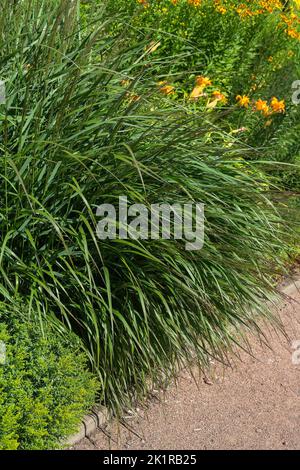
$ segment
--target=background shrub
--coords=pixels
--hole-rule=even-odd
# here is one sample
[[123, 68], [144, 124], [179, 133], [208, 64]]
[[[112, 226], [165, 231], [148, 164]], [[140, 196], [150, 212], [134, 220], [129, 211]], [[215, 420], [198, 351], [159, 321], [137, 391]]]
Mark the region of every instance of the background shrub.
[[[127, 43], [136, 44], [146, 39], [160, 44], [153, 53], [154, 71], [158, 80], [168, 80], [174, 87], [173, 98], [200, 110], [206, 109], [213, 92], [218, 90], [224, 94], [227, 99], [226, 103], [219, 103], [210, 118], [227, 133], [237, 132], [236, 138], [254, 150], [251, 158], [282, 163], [275, 168], [269, 169], [272, 176], [278, 177], [277, 182], [283, 189], [299, 191], [299, 138], [300, 106], [292, 103], [292, 83], [300, 78], [300, 5], [298, 1], [258, 0], [243, 2], [236, 0], [152, 0], [146, 1], [130, 0], [104, 1], [112, 15], [120, 10], [132, 28], [127, 31]], [[285, 102], [286, 112], [265, 116], [255, 110], [255, 102], [259, 99], [265, 100], [269, 103], [273, 96]], [[197, 102], [191, 102], [189, 98], [197, 75], [209, 77], [212, 83]], [[236, 98], [239, 94], [249, 96], [249, 105], [247, 109], [239, 107]], [[120, 18], [113, 23], [113, 30], [120, 30], [122, 22]]]

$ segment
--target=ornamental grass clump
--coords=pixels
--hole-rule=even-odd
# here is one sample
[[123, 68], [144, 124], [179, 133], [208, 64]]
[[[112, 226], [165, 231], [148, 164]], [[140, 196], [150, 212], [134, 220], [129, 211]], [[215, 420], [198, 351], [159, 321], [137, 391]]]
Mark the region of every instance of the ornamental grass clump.
[[[100, 10], [90, 23], [88, 15], [80, 16], [79, 2], [26, 0], [14, 3], [4, 0], [0, 26], [0, 75], [6, 86], [6, 103], [0, 107], [0, 194], [1, 206], [0, 229], [0, 297], [11, 302], [19, 296], [32, 307], [41, 324], [53, 323], [58, 331], [71, 330], [79, 337], [100, 380], [100, 399], [116, 411], [136, 396], [143, 394], [150, 382], [173, 372], [178, 364], [196, 358], [202, 368], [208, 365], [210, 356], [225, 362], [227, 350], [240, 341], [244, 331], [259, 332], [260, 321], [271, 316], [263, 302], [274, 295], [270, 275], [281, 271], [278, 253], [284, 246], [285, 223], [268, 198], [272, 183], [264, 174], [259, 163], [244, 160], [249, 148], [236, 145], [234, 138], [209, 123], [205, 114], [199, 114], [174, 102], [169, 94], [162, 94], [153, 79], [158, 66], [145, 51], [145, 44], [127, 48], [126, 25], [121, 35], [109, 35], [111, 19]], [[203, 250], [187, 251], [181, 240], [99, 240], [96, 235], [96, 207], [103, 203], [117, 204], [119, 196], [127, 196], [129, 204], [176, 203], [200, 202], [205, 204], [205, 237]]]

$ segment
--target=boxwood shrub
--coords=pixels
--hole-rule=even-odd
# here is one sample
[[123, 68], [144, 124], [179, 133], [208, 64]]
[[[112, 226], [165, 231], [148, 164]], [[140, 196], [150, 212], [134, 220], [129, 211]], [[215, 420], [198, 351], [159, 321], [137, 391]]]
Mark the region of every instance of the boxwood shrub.
[[11, 305], [4, 303], [0, 303], [0, 339], [1, 349], [0, 374], [0, 450], [28, 449], [32, 450], [56, 448], [60, 446], [63, 439], [76, 430], [81, 418], [93, 403], [95, 399], [96, 381], [86, 369], [85, 357], [80, 350], [80, 346], [77, 340], [72, 336], [62, 338], [47, 321], [42, 330], [38, 323], [25, 316], [27, 308], [21, 304]]

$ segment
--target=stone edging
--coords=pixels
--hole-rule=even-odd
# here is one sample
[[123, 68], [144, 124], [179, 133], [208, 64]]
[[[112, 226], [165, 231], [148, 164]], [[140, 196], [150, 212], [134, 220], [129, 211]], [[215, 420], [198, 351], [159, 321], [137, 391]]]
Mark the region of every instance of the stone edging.
[[[94, 434], [97, 430], [97, 429], [102, 427], [108, 422], [109, 418], [109, 413], [107, 408], [103, 406], [97, 406], [88, 414], [84, 418], [77, 433], [71, 436], [63, 442], [65, 446], [70, 447], [76, 444], [83, 439], [87, 437], [88, 438]], [[291, 280], [287, 285], [279, 287], [279, 291], [288, 297], [292, 297], [295, 293], [300, 291], [300, 277], [299, 275]]]
[[102, 427], [108, 422], [109, 418], [109, 413], [107, 409], [103, 406], [97, 406], [99, 407], [94, 407], [92, 411], [85, 416], [81, 424], [77, 433], [71, 436], [64, 441], [63, 445], [67, 447], [73, 446], [86, 437], [92, 436], [97, 430], [97, 429]]

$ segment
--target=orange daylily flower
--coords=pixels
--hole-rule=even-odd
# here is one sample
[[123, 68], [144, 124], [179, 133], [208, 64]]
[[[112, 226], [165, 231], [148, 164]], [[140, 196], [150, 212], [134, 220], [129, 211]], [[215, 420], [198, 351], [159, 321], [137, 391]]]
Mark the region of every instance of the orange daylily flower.
[[271, 101], [271, 107], [273, 111], [273, 112], [278, 113], [284, 113], [285, 111], [285, 104], [284, 100], [279, 100], [275, 97], [273, 97]]
[[258, 99], [255, 104], [255, 107], [257, 111], [261, 111], [264, 115], [264, 116], [268, 116], [270, 113], [270, 109], [267, 103], [267, 101], [260, 99]]
[[296, 39], [300, 40], [300, 34], [297, 30], [290, 28], [292, 29], [288, 29], [287, 32], [288, 36], [293, 37], [291, 38]]
[[214, 90], [216, 91], [213, 91], [212, 96], [213, 96], [215, 100], [220, 101], [224, 103], [228, 102], [227, 101], [227, 99], [225, 95], [218, 90]]
[[207, 77], [203, 76], [197, 76], [196, 79], [196, 86], [202, 87], [203, 90], [206, 86], [208, 86], [212, 84], [211, 80]]
[[147, 0], [138, 0], [138, 4], [139, 3], [145, 7], [146, 9], [149, 5], [149, 4]]
[[159, 90], [161, 93], [166, 95], [173, 94], [175, 91], [175, 87], [171, 85], [167, 84], [167, 82], [166, 81], [162, 81], [158, 83], [159, 88], [160, 86]]
[[250, 102], [250, 98], [248, 96], [244, 95], [238, 95], [237, 94], [236, 99], [238, 102], [239, 106], [248, 108]]
[[188, 0], [188, 3], [195, 7], [197, 7], [201, 6], [201, 4], [202, 0]]

